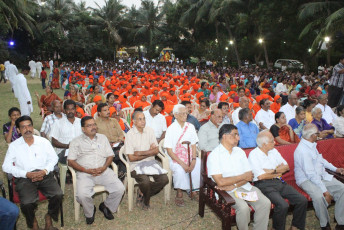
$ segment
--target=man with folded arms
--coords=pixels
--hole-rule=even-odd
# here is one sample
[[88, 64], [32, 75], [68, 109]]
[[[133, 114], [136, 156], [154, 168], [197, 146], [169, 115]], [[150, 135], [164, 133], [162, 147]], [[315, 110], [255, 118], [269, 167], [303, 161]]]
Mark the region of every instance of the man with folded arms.
[[63, 196], [62, 191], [54, 177], [52, 172], [58, 160], [58, 158], [50, 142], [45, 138], [33, 135], [33, 124], [32, 119], [28, 116], [22, 116], [16, 120], [16, 126], [22, 136], [10, 144], [2, 167], [4, 172], [12, 174], [15, 178], [14, 181], [20, 200], [20, 208], [26, 219], [27, 226], [31, 229], [36, 230], [40, 229], [35, 214], [35, 210], [37, 207], [37, 201], [39, 200], [38, 189], [49, 200], [48, 211], [45, 217], [45, 230], [52, 230], [57, 229], [52, 226], [52, 219], [57, 222]]
[[288, 214], [289, 204], [283, 199], [288, 199], [291, 205], [294, 205], [292, 225], [290, 229], [292, 230], [301, 229], [305, 229], [305, 221], [308, 202], [306, 198], [281, 179], [281, 175], [288, 171], [289, 167], [286, 161], [282, 157], [280, 153], [274, 148], [274, 138], [268, 129], [258, 133], [257, 140], [257, 147], [250, 152], [248, 159], [253, 171], [254, 176], [253, 180], [255, 186], [259, 188], [266, 197], [268, 197], [275, 206], [272, 219], [273, 219], [273, 229], [278, 230], [285, 230], [286, 220], [287, 212]]
[[114, 171], [109, 168], [113, 158], [114, 154], [106, 136], [102, 134], [97, 133], [97, 126], [93, 118], [89, 116], [87, 116], [81, 119], [81, 125], [83, 134], [72, 140], [69, 147], [68, 164], [77, 171], [77, 189], [76, 200], [82, 205], [86, 219], [86, 224], [93, 224], [96, 210], [93, 202], [94, 188], [95, 185], [102, 185], [109, 193], [107, 199], [99, 205], [99, 209], [104, 215], [106, 219], [110, 220], [114, 219], [113, 213], [117, 211], [119, 205], [125, 190], [125, 189], [122, 183], [118, 178]]
[[[249, 183], [253, 178], [253, 173], [245, 153], [241, 148], [237, 147], [240, 138], [236, 126], [229, 124], [225, 124], [220, 129], [219, 133], [220, 145], [215, 148], [209, 155], [207, 161], [208, 176], [217, 183], [218, 188], [227, 192], [235, 201], [235, 205], [231, 206], [235, 209], [236, 215], [236, 222], [239, 230], [249, 230], [248, 226], [250, 222], [250, 209], [249, 204], [255, 210], [254, 217], [253, 229], [258, 230], [267, 229], [268, 225], [271, 203], [268, 198], [265, 197], [260, 190]], [[244, 193], [256, 198], [249, 201], [238, 197], [236, 197], [236, 193]]]
[[316, 147], [317, 144], [315, 143], [318, 138], [319, 134], [317, 127], [313, 124], [307, 124], [303, 129], [302, 134], [302, 138], [294, 153], [295, 175], [296, 184], [304, 190], [311, 197], [316, 216], [319, 218], [321, 229], [331, 229], [329, 224], [330, 220], [329, 214], [327, 208], [331, 203], [332, 199], [336, 201], [335, 208], [335, 218], [337, 222], [336, 230], [344, 230], [344, 184], [340, 182], [324, 170], [328, 169], [344, 175], [344, 168], [338, 168], [334, 166], [322, 157], [321, 153], [319, 153]]

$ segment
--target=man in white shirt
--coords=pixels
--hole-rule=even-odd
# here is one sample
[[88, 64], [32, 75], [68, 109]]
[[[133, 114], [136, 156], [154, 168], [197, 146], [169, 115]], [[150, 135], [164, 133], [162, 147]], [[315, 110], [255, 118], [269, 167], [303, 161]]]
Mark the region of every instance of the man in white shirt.
[[56, 100], [52, 102], [52, 108], [53, 114], [46, 116], [42, 124], [40, 132], [42, 137], [44, 137], [50, 140], [50, 134], [54, 123], [58, 120], [65, 116], [65, 115], [66, 114], [62, 113], [62, 106], [60, 101], [58, 100]]
[[31, 78], [34, 78], [36, 74], [36, 62], [32, 60], [28, 62], [30, 63], [28, 64], [30, 68], [30, 74]]
[[165, 117], [161, 114], [160, 113], [164, 108], [164, 103], [160, 100], [155, 100], [152, 104], [150, 109], [143, 112], [145, 116], [146, 122], [146, 126], [151, 128], [153, 129], [158, 143], [163, 139], [165, 138], [165, 134], [167, 129], [167, 126]]
[[19, 74], [14, 77], [13, 82], [13, 89], [15, 97], [17, 97], [20, 105], [21, 115], [25, 115], [30, 116], [31, 112], [33, 112], [32, 101], [32, 99], [29, 90], [27, 86], [27, 81], [24, 75], [26, 75], [30, 72], [28, 66], [24, 66], [22, 69], [22, 73]]
[[75, 117], [76, 109], [76, 103], [72, 100], [66, 100], [63, 105], [64, 109], [65, 116], [55, 122], [52, 128], [50, 136], [52, 141], [52, 145], [58, 149], [56, 151], [59, 156], [59, 163], [66, 164], [68, 154], [69, 144], [74, 138], [80, 136], [82, 133], [81, 127], [80, 118]]
[[287, 86], [286, 88], [287, 79], [285, 78], [281, 81], [283, 82], [278, 83], [276, 86], [275, 91], [276, 95], [277, 95], [288, 93]]
[[319, 134], [317, 127], [313, 124], [307, 124], [303, 129], [302, 134], [302, 138], [294, 153], [295, 176], [296, 184], [302, 188], [311, 197], [316, 216], [319, 218], [321, 229], [330, 229], [330, 217], [327, 208], [334, 199], [335, 201], [335, 218], [337, 222], [336, 230], [339, 229], [344, 229], [344, 184], [337, 180], [330, 174], [324, 170], [328, 169], [344, 175], [344, 169], [336, 167], [323, 158], [316, 148], [316, 144]]
[[305, 221], [308, 202], [306, 198], [298, 192], [291, 186], [284, 182], [281, 178], [282, 175], [289, 170], [288, 164], [274, 147], [275, 143], [272, 135], [269, 130], [264, 130], [258, 134], [256, 142], [257, 142], [258, 147], [251, 151], [248, 158], [250, 164], [254, 175], [253, 181], [255, 186], [259, 188], [266, 197], [268, 197], [275, 206], [272, 219], [273, 219], [273, 229], [278, 230], [286, 230], [286, 218], [289, 208], [289, 204], [283, 199], [288, 199], [291, 205], [294, 205], [292, 225], [290, 230], [305, 229]]
[[4, 65], [5, 65], [5, 79], [8, 79], [10, 81], [12, 89], [13, 89], [13, 83], [16, 76], [17, 74], [18, 76], [19, 72], [16, 66], [9, 61], [6, 61]]
[[[200, 159], [196, 157], [196, 143], [198, 142], [198, 138], [195, 127], [191, 123], [187, 122], [187, 117], [188, 113], [186, 107], [183, 105], [179, 104], [174, 106], [173, 113], [176, 119], [167, 129], [164, 143], [164, 147], [166, 148], [167, 152], [171, 158], [170, 163], [170, 168], [173, 174], [173, 180], [174, 188], [177, 189], [177, 192], [175, 200], [175, 204], [180, 207], [184, 206], [183, 194], [183, 190], [189, 191], [191, 186], [190, 183], [190, 174], [192, 179], [192, 190], [196, 190], [199, 189], [200, 183]], [[181, 144], [185, 141], [190, 142], [190, 153], [188, 153], [188, 146], [185, 144]], [[190, 191], [191, 195], [196, 195], [194, 191]], [[188, 160], [190, 156], [190, 165]]]
[[38, 77], [39, 79], [42, 71], [43, 65], [41, 61], [37, 61], [35, 67], [36, 67], [37, 75], [38, 73]]
[[284, 105], [281, 107], [279, 112], [283, 112], [285, 114], [287, 121], [288, 124], [291, 119], [295, 118], [295, 110], [297, 106], [297, 102], [298, 98], [297, 98], [296, 94], [292, 93], [288, 95], [288, 102]]
[[270, 103], [268, 99], [262, 99], [259, 103], [261, 107], [261, 108], [257, 113], [255, 117], [255, 120], [261, 130], [270, 129], [270, 128], [274, 123], [275, 125], [275, 114], [269, 109], [270, 107]]
[[328, 96], [325, 94], [323, 94], [318, 97], [318, 99], [319, 103], [314, 107], [316, 107], [321, 109], [323, 116], [322, 118], [325, 119], [328, 124], [333, 125], [333, 121], [337, 118], [337, 116], [333, 111], [330, 106], [327, 105], [328, 100]]
[[[230, 124], [226, 124], [221, 127], [219, 134], [220, 145], [213, 150], [209, 155], [207, 161], [208, 176], [217, 183], [218, 188], [227, 192], [235, 201], [235, 205], [231, 206], [235, 209], [236, 215], [236, 221], [238, 229], [243, 230], [248, 230], [250, 221], [250, 207], [247, 205], [251, 205], [255, 210], [253, 228], [255, 230], [267, 229], [268, 227], [269, 216], [271, 207], [271, 201], [262, 194], [260, 190], [249, 183], [253, 178], [253, 173], [247, 158], [245, 152], [237, 146], [240, 139], [236, 126]], [[251, 192], [257, 194], [258, 199], [255, 201], [247, 201], [235, 196], [235, 191], [240, 192]]]
[[48, 82], [51, 82], [52, 78], [54, 65], [53, 60], [51, 60], [50, 59], [49, 64], [50, 69], [49, 78]]
[[49, 199], [48, 212], [45, 216], [45, 229], [55, 229], [52, 225], [52, 219], [57, 221], [60, 208], [63, 196], [61, 189], [58, 184], [53, 175], [53, 171], [58, 159], [54, 150], [49, 141], [41, 137], [33, 135], [33, 124], [32, 119], [28, 116], [22, 116], [16, 120], [16, 126], [22, 136], [10, 144], [2, 168], [4, 172], [11, 174], [15, 177], [14, 181], [19, 197], [21, 210], [26, 219], [27, 226], [31, 229], [37, 230], [40, 229], [35, 215], [35, 209], [37, 208], [38, 194], [38, 189]]
[[235, 112], [232, 113], [232, 117], [233, 123], [235, 126], [239, 121], [240, 123], [239, 115], [239, 111], [244, 108], [249, 108], [249, 99], [246, 97], [240, 97], [239, 100], [239, 107], [233, 111]]

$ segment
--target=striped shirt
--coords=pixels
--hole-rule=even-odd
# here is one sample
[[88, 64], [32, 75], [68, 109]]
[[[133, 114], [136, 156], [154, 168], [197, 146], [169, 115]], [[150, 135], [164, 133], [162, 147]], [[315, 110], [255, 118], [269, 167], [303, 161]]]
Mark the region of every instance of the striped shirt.
[[[61, 118], [58, 118], [53, 112], [53, 114], [46, 116], [43, 122], [40, 132], [43, 133], [44, 133], [48, 136], [49, 136], [53, 125], [55, 122], [56, 121], [60, 119]], [[62, 113], [62, 117], [66, 116], [64, 115], [66, 114]]]
[[332, 76], [329, 82], [329, 85], [334, 86], [341, 88], [343, 88], [344, 84], [344, 74], [340, 74], [337, 72], [343, 69], [344, 69], [344, 65], [341, 63], [338, 64], [334, 66]]

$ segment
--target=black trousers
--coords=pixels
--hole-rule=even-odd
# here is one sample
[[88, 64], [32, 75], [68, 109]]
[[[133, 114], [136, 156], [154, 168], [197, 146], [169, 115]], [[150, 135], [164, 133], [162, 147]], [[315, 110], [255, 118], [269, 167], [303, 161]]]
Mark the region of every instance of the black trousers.
[[328, 105], [332, 108], [336, 107], [338, 104], [340, 99], [343, 92], [343, 88], [341, 88], [334, 86], [329, 86], [328, 89]]
[[38, 190], [41, 191], [44, 196], [49, 200], [48, 209], [48, 213], [54, 221], [58, 221], [58, 216], [60, 209], [60, 205], [62, 201], [63, 195], [62, 191], [56, 180], [53, 176], [53, 173], [49, 173], [48, 175], [44, 177], [42, 181], [33, 182], [27, 178], [15, 178], [14, 182], [16, 187], [15, 188], [19, 196], [20, 202], [20, 207], [26, 219], [27, 226], [32, 229], [35, 216], [35, 210], [37, 207], [37, 202], [39, 199]]
[[254, 185], [260, 189], [261, 191], [275, 206], [272, 219], [273, 219], [273, 228], [277, 230], [285, 230], [287, 211], [288, 213], [289, 206], [287, 202], [283, 199], [288, 199], [291, 205], [294, 205], [292, 225], [300, 229], [305, 229], [305, 224], [306, 214], [308, 202], [306, 198], [298, 192], [292, 187], [286, 183], [278, 179], [273, 179], [271, 180], [263, 180], [255, 182], [254, 181]]
[[154, 182], [150, 181], [149, 177], [150, 176], [141, 174], [137, 174], [135, 170], [131, 172], [131, 176], [136, 180], [139, 186], [140, 190], [143, 194], [144, 205], [148, 206], [150, 201], [150, 197], [156, 194], [163, 189], [165, 185], [168, 184], [168, 178], [166, 174], [158, 175], [153, 175]]

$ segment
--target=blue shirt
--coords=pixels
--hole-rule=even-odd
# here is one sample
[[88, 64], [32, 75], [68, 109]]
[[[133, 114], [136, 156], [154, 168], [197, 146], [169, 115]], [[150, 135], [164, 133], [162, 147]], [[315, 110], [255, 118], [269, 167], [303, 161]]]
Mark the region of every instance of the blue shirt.
[[239, 122], [238, 122], [236, 126], [238, 129], [239, 134], [240, 138], [239, 145], [237, 145], [241, 148], [250, 148], [257, 147], [256, 139], [259, 132], [258, 126], [251, 122], [250, 121], [249, 124], [244, 123], [246, 122], [241, 121]]
[[303, 128], [306, 124], [304, 120], [303, 119], [300, 123], [300, 125], [294, 117], [293, 119], [291, 119], [288, 123], [292, 128], [296, 134], [297, 134], [300, 139], [302, 135], [302, 132]]
[[302, 138], [299, 144], [294, 153], [294, 168], [296, 184], [299, 186], [304, 182], [308, 180], [315, 184], [323, 193], [327, 191], [327, 189], [322, 180], [331, 181], [334, 175], [331, 175], [325, 171], [326, 168], [335, 171], [338, 169], [322, 157], [322, 156], [318, 151], [316, 147], [317, 143], [312, 143]]

